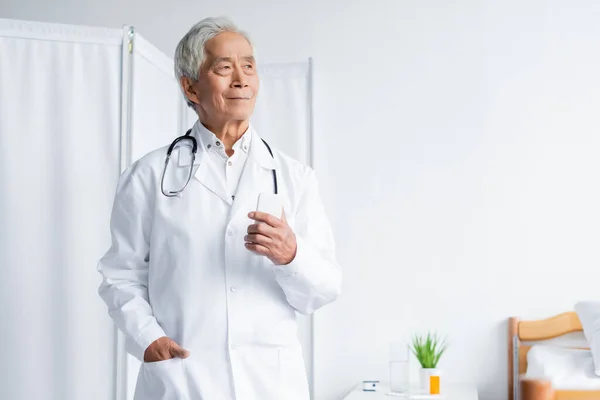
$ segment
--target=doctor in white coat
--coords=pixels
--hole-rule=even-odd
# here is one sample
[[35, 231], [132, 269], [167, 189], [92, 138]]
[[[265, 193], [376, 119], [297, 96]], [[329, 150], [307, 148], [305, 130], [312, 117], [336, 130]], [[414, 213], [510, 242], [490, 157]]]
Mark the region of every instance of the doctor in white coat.
[[[175, 70], [189, 105], [195, 109], [199, 117], [190, 134], [198, 141], [198, 151], [192, 167], [191, 153], [183, 147], [175, 147], [164, 182], [166, 189], [184, 185], [191, 166], [194, 174], [181, 196], [166, 197], [160, 189], [167, 147], [149, 153], [125, 171], [119, 181], [111, 219], [112, 246], [99, 262], [98, 269], [104, 278], [98, 291], [117, 326], [126, 335], [128, 351], [143, 362], [138, 375], [135, 398], [140, 400], [177, 399], [301, 400], [309, 397], [302, 353], [298, 338], [295, 312], [309, 314], [335, 300], [340, 293], [341, 272], [335, 258], [332, 233], [320, 199], [314, 171], [273, 148], [273, 155], [249, 122], [260, 86], [252, 46], [247, 36], [225, 18], [210, 18], [197, 23], [180, 41], [175, 54]], [[283, 198], [284, 215], [255, 212], [259, 193], [274, 193], [273, 169], [276, 173], [278, 194]]]

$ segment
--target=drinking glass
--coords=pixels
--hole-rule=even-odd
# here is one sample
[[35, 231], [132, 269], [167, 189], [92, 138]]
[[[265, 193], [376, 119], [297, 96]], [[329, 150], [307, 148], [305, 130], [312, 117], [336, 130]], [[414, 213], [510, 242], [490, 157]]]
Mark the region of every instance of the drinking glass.
[[393, 393], [408, 393], [409, 389], [409, 350], [407, 344], [398, 342], [398, 343], [390, 343], [390, 388]]

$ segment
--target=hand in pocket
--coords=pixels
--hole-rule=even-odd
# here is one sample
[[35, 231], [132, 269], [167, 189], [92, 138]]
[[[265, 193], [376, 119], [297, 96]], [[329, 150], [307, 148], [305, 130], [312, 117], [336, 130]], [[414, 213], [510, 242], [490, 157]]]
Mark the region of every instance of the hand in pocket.
[[144, 354], [144, 362], [156, 362], [163, 361], [174, 358], [188, 358], [190, 352], [182, 348], [173, 340], [165, 336], [158, 339], [148, 346]]

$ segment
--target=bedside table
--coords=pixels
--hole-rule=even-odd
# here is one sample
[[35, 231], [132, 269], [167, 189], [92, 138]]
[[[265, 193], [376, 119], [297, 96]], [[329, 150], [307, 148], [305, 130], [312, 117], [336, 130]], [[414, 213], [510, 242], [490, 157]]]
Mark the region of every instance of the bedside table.
[[413, 392], [409, 394], [391, 394], [388, 386], [380, 386], [379, 390], [375, 392], [362, 391], [362, 383], [359, 383], [353, 391], [348, 394], [343, 400], [425, 400], [478, 400], [478, 395], [477, 390], [473, 385], [449, 384], [442, 386], [442, 393], [439, 395], [433, 395], [423, 394], [417, 389]]

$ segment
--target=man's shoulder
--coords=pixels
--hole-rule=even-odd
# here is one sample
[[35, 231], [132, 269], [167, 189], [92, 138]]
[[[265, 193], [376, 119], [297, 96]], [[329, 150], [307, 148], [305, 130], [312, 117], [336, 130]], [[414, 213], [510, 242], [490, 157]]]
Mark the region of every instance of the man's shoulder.
[[133, 179], [140, 179], [144, 181], [148, 179], [154, 179], [157, 175], [159, 170], [164, 166], [164, 162], [168, 146], [163, 146], [163, 147], [152, 150], [141, 157], [132, 161], [131, 165], [127, 167], [123, 173], [124, 176], [129, 176]]
[[[167, 145], [150, 151], [141, 157], [136, 160], [132, 163], [138, 167], [136, 168], [145, 169], [162, 167], [166, 158], [167, 152], [169, 146]], [[172, 155], [175, 156], [175, 150]]]
[[308, 165], [296, 159], [277, 149], [273, 149], [275, 150], [275, 155], [279, 165], [284, 172], [288, 174], [293, 178], [304, 179], [313, 173], [313, 169]]
[[278, 166], [278, 176], [280, 176], [283, 181], [290, 183], [295, 193], [296, 191], [300, 197], [307, 189], [317, 186], [317, 178], [315, 172], [312, 167], [280, 151], [276, 150], [275, 155]]

